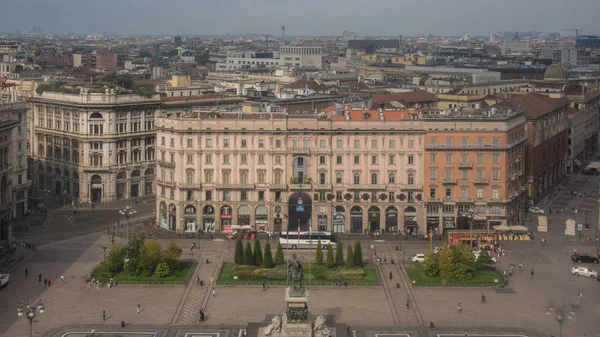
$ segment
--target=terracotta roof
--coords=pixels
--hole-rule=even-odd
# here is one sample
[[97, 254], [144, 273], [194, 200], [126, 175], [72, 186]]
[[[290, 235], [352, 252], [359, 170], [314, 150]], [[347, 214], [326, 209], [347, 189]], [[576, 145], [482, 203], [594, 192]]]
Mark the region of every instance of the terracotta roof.
[[518, 110], [524, 111], [528, 119], [536, 119], [555, 110], [568, 106], [570, 102], [568, 99], [564, 98], [558, 99], [554, 99], [542, 94], [534, 93], [529, 93], [531, 94], [520, 95], [514, 98], [496, 104], [495, 107]]
[[[368, 120], [375, 121], [380, 120], [379, 115], [379, 110], [375, 109], [367, 110], [355, 109], [357, 110], [344, 110], [349, 112], [349, 120], [355, 121]], [[384, 117], [384, 121], [397, 120], [410, 120], [411, 114], [418, 114], [418, 112], [414, 110], [383, 110]], [[334, 120], [346, 120], [345, 115], [330, 115], [327, 119]], [[365, 118], [364, 114], [367, 114], [367, 118]]]
[[382, 104], [388, 105], [392, 101], [397, 101], [409, 105], [417, 103], [424, 103], [429, 102], [436, 101], [436, 97], [435, 94], [424, 91], [410, 91], [412, 92], [390, 93], [373, 93], [372, 98], [372, 104], [375, 106]]

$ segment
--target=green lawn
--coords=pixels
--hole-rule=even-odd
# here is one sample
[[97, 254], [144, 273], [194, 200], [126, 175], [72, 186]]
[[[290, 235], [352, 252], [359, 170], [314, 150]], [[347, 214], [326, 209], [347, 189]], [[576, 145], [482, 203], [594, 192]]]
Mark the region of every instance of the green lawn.
[[[482, 270], [477, 270], [471, 280], [465, 281], [447, 279], [447, 286], [490, 286], [503, 284], [504, 279], [502, 273], [491, 266], [490, 268]], [[421, 263], [414, 263], [412, 268], [407, 268], [406, 270], [411, 281], [416, 281], [416, 286], [442, 286], [443, 276], [430, 277], [425, 274], [425, 266]], [[498, 282], [494, 282], [494, 280], [498, 280]]]
[[[379, 282], [376, 270], [370, 267], [358, 268], [347, 270], [343, 267], [327, 268], [323, 266], [304, 264], [304, 285], [333, 285], [333, 280], [337, 280], [341, 276], [348, 280], [349, 285], [358, 286], [378, 286]], [[261, 269], [251, 266], [238, 266], [235, 271], [236, 264], [232, 263], [224, 263], [217, 281], [221, 285], [260, 285], [264, 282], [268, 285], [284, 285], [288, 284], [286, 278], [286, 270], [284, 266], [278, 266], [274, 269]], [[237, 275], [237, 279], [233, 278]]]
[[[151, 276], [147, 277], [141, 276], [131, 276], [124, 272], [119, 273], [115, 276], [119, 284], [185, 284], [188, 278], [188, 275], [195, 269], [195, 262], [191, 261], [181, 261], [181, 269], [176, 274], [165, 277]], [[103, 262], [92, 272], [90, 277], [93, 278], [98, 279], [102, 282], [107, 283], [110, 277]]]

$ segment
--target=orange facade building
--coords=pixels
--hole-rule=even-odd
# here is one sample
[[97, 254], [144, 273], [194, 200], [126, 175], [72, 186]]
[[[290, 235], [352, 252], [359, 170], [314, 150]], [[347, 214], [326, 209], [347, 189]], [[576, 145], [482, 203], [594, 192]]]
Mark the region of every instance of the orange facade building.
[[[490, 229], [494, 226], [504, 224], [511, 225], [522, 224], [526, 210], [527, 199], [526, 194], [525, 157], [527, 138], [525, 129], [526, 117], [524, 113], [508, 110], [493, 109], [483, 112], [447, 112], [443, 114], [423, 114], [424, 140], [424, 201], [426, 205], [426, 224], [428, 232], [443, 233], [454, 230], [468, 230], [472, 224], [473, 229]], [[472, 219], [467, 216], [469, 210], [473, 210]]]

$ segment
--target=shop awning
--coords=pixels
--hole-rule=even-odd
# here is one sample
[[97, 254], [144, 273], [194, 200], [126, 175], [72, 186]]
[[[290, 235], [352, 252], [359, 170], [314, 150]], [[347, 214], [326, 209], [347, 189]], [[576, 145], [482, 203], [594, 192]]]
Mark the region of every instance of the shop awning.
[[511, 231], [526, 231], [530, 230], [526, 227], [521, 225], [517, 225], [515, 226], [511, 226], [509, 227]]
[[497, 231], [507, 231], [511, 230], [511, 227], [508, 226], [504, 224], [500, 225], [493, 226], [493, 229]]

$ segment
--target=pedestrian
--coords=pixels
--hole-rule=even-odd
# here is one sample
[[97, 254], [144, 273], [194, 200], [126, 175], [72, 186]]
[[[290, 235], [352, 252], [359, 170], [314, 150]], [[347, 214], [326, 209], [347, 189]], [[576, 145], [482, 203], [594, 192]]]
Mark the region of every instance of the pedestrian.
[[408, 310], [410, 307], [410, 298], [408, 298], [406, 304], [406, 309]]
[[25, 275], [27, 278], [28, 274], [28, 268], [25, 268]]
[[204, 309], [200, 309], [200, 320], [202, 323], [205, 319], [205, 316]]
[[212, 284], [214, 282], [214, 278], [212, 275], [210, 278], [210, 283]]
[[446, 279], [443, 279], [442, 283], [442, 287], [444, 287], [444, 289], [447, 285]]
[[49, 276], [48, 281], [48, 287], [52, 286], [51, 285], [51, 279]]
[[64, 275], [61, 275], [60, 279], [61, 277], [61, 284], [64, 284], [65, 279]]
[[523, 267], [522, 263], [519, 263], [519, 270], [522, 271], [522, 267]]
[[48, 278], [44, 278], [44, 284], [46, 288], [48, 284]]
[[38, 278], [38, 282], [41, 282], [42, 280], [42, 275], [43, 274], [39, 273]]
[[215, 297], [216, 295], [216, 290], [214, 286], [212, 289], [212, 296]]
[[481, 297], [481, 303], [485, 303], [486, 302], [486, 298], [485, 294], [482, 294]]
[[197, 279], [197, 283], [199, 286], [200, 282], [200, 277], [198, 274], [196, 278]]
[[262, 290], [265, 291], [266, 289], [266, 281], [263, 281], [262, 286]]
[[531, 270], [531, 274], [533, 277], [534, 273], [534, 269], [532, 266]]
[[140, 311], [140, 308], [141, 306], [138, 302], [137, 306], [136, 310], [137, 308], [137, 312], [139, 315]]
[[550, 207], [549, 210], [549, 214], [552, 214], [552, 211]]
[[347, 288], [349, 284], [347, 280], [344, 280], [344, 286]]
[[462, 312], [462, 307], [460, 301], [457, 306], [457, 312], [460, 313]]
[[102, 318], [104, 322], [106, 319], [106, 314], [105, 310], [103, 310], [102, 314]]
[[392, 280], [393, 279], [393, 275], [391, 270], [389, 274], [389, 279]]

